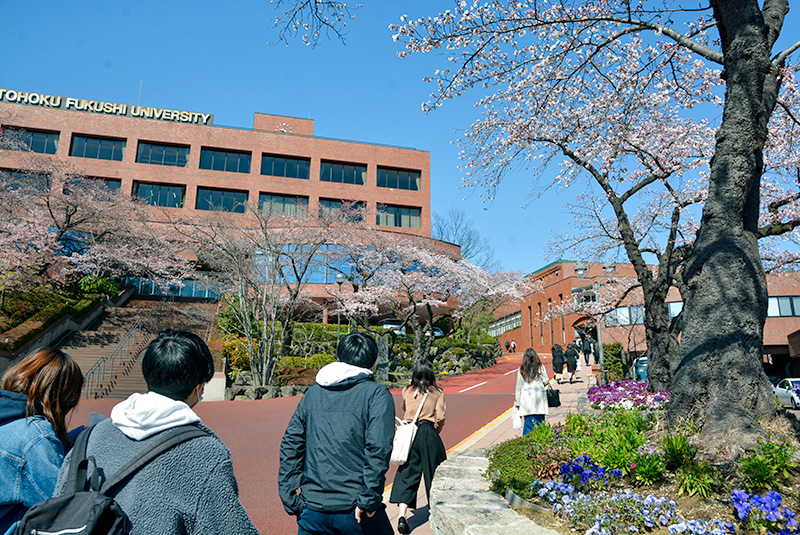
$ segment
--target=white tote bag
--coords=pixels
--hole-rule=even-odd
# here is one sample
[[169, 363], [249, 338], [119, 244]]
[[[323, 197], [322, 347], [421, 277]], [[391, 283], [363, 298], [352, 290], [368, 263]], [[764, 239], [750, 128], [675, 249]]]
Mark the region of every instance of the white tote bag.
[[513, 429], [518, 430], [523, 429], [523, 419], [522, 415], [517, 407], [512, 407], [512, 423]]
[[396, 417], [397, 424], [393, 442], [393, 447], [390, 460], [392, 464], [401, 465], [406, 463], [417, 431], [416, 423], [422, 408], [428, 395], [427, 391], [420, 404], [413, 420], [409, 423]]

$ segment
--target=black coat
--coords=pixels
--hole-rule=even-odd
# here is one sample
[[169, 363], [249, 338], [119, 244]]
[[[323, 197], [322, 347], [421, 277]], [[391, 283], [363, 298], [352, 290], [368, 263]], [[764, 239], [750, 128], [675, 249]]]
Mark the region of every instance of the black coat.
[[552, 352], [552, 359], [553, 371], [557, 374], [561, 374], [564, 366], [565, 360], [563, 349], [560, 345], [554, 345]]
[[565, 359], [567, 364], [567, 368], [569, 372], [574, 372], [577, 368], [577, 361], [578, 353], [576, 348], [574, 344], [570, 344], [567, 349], [565, 353]]

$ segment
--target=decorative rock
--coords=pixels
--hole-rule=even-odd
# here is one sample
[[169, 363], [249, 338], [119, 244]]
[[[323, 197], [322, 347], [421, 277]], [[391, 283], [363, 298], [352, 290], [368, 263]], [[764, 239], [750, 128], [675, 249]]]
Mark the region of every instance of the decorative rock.
[[297, 387], [290, 385], [286, 386], [284, 386], [280, 387], [281, 395], [283, 397], [291, 397], [295, 395], [295, 388]]
[[240, 373], [235, 380], [234, 385], [240, 386], [251, 385], [253, 382], [253, 378], [251, 373], [246, 371]]

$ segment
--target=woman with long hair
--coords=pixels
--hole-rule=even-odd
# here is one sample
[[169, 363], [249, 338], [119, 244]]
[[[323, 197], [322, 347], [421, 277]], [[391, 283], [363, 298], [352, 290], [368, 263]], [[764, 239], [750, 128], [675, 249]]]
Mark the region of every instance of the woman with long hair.
[[409, 508], [416, 508], [418, 488], [422, 477], [424, 476], [428, 501], [430, 497], [430, 489], [436, 468], [446, 459], [445, 447], [439, 435], [444, 424], [446, 410], [443, 392], [436, 384], [435, 374], [433, 366], [428, 360], [421, 360], [414, 365], [410, 384], [402, 390], [402, 408], [407, 422], [412, 422], [419, 409], [419, 415], [417, 421], [417, 433], [412, 445], [408, 461], [399, 467], [394, 479], [389, 502], [399, 504], [398, 532], [402, 534], [411, 532], [406, 517]]
[[66, 451], [72, 446], [66, 428], [66, 416], [79, 402], [84, 379], [78, 364], [69, 356], [57, 349], [41, 348], [6, 370], [0, 381], [0, 533], [13, 532], [13, 528], [31, 506], [52, 496]]
[[518, 371], [515, 392], [515, 399], [514, 404], [524, 418], [523, 431], [523, 436], [528, 434], [536, 426], [543, 422], [548, 412], [547, 395], [546, 391], [549, 381], [545, 367], [534, 349], [528, 348], [524, 353], [522, 363]]

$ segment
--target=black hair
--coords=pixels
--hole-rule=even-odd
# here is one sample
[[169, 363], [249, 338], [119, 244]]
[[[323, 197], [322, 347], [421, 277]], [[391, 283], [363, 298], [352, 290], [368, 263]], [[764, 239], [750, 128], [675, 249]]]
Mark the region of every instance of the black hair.
[[194, 388], [200, 384], [209, 382], [214, 374], [213, 360], [207, 344], [198, 336], [191, 332], [176, 330], [166, 330], [159, 333], [158, 337], [147, 346], [142, 361], [142, 372], [149, 390], [175, 400], [183, 401], [188, 398]]
[[430, 391], [440, 390], [436, 383], [434, 368], [431, 362], [426, 359], [423, 359], [414, 364], [412, 372], [411, 385], [417, 389], [420, 393], [424, 393]]
[[368, 369], [372, 368], [376, 362], [378, 349], [376, 343], [372, 337], [362, 333], [350, 333], [342, 338], [337, 347], [337, 359], [342, 362], [355, 366]]

